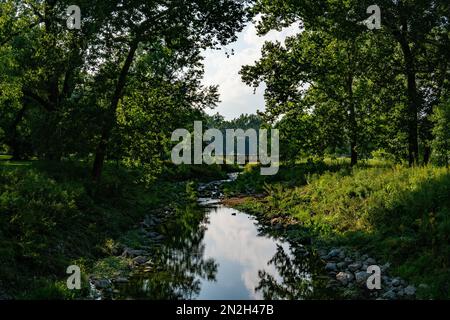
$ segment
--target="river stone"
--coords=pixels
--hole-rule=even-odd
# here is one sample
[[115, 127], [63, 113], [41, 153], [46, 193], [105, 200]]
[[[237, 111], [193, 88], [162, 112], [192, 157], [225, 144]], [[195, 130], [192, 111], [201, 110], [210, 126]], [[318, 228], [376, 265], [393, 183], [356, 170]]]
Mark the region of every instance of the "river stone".
[[374, 265], [376, 265], [376, 260], [372, 258], [369, 258], [365, 260], [365, 264], [369, 266]]
[[95, 287], [98, 289], [104, 289], [109, 287], [110, 285], [110, 284], [109, 280], [105, 279], [99, 279], [94, 282]]
[[408, 286], [404, 289], [404, 293], [408, 296], [414, 296], [416, 292], [416, 288], [413, 286], [410, 285]]
[[114, 279], [114, 282], [120, 284], [128, 283], [130, 281], [126, 278], [124, 277], [121, 277]]
[[137, 257], [132, 260], [134, 264], [140, 265], [145, 263], [149, 260], [145, 257], [143, 256], [139, 256]]
[[385, 299], [391, 300], [395, 300], [397, 297], [394, 291], [392, 290], [390, 290], [386, 292], [381, 296]]
[[356, 281], [359, 286], [365, 286], [368, 278], [370, 276], [367, 272], [363, 271], [360, 271], [355, 273], [355, 277]]
[[346, 268], [347, 264], [348, 263], [343, 262], [339, 262], [338, 264], [337, 262], [337, 268], [340, 270], [342, 270]]
[[390, 263], [387, 263], [381, 266], [381, 270], [383, 273], [387, 271], [390, 267]]
[[354, 278], [352, 274], [345, 272], [339, 272], [336, 276], [336, 280], [337, 280], [344, 286], [345, 286], [350, 282], [354, 279], [352, 278]]
[[325, 270], [328, 271], [337, 271], [337, 267], [336, 263], [330, 263], [332, 262], [328, 263], [327, 263], [325, 267]]
[[361, 263], [357, 262], [355, 263], [351, 263], [353, 264], [348, 265], [348, 269], [353, 272], [355, 272], [361, 268]]
[[147, 254], [147, 252], [143, 250], [136, 250], [129, 248], [125, 248], [122, 254], [122, 257], [126, 257], [131, 258]]
[[342, 252], [338, 249], [333, 249], [328, 253], [328, 257], [331, 258], [333, 258], [338, 257], [341, 253]]
[[396, 278], [394, 279], [393, 279], [391, 283], [392, 285], [392, 286], [396, 287], [400, 286], [401, 282], [400, 283], [400, 279]]

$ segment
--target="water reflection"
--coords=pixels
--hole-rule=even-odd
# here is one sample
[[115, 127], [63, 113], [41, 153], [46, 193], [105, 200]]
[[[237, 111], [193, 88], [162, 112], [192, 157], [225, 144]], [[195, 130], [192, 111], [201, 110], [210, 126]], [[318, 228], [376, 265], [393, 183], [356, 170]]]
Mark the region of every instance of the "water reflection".
[[204, 238], [204, 243], [206, 244], [205, 257], [214, 259], [220, 266], [214, 283], [202, 279], [202, 289], [197, 299], [263, 299], [262, 295], [255, 290], [259, 282], [259, 270], [264, 267], [266, 273], [270, 274], [278, 279], [275, 267], [266, 264], [276, 251], [277, 245], [285, 246], [288, 250], [287, 245], [273, 239], [260, 235], [253, 217], [224, 206], [219, 206], [208, 213], [210, 222]]
[[188, 208], [178, 214], [176, 218], [162, 226], [159, 232], [166, 236], [164, 244], [158, 249], [153, 269], [149, 272], [142, 272], [135, 276], [129, 284], [119, 290], [120, 298], [147, 299], [276, 299], [304, 299], [318, 296], [316, 286], [319, 282], [320, 277], [315, 277], [314, 266], [317, 260], [301, 248], [291, 249], [289, 244], [263, 234], [252, 216], [221, 205], [215, 205], [206, 209]]
[[203, 241], [204, 235], [208, 221], [205, 217], [203, 211], [196, 208], [189, 207], [185, 210], [177, 214], [175, 218], [161, 227], [160, 233], [166, 236], [165, 244], [156, 251], [155, 256], [151, 270], [147, 272], [142, 271], [134, 276], [129, 284], [119, 289], [119, 298], [148, 299], [160, 300], [165, 299], [191, 299], [199, 294], [201, 289], [199, 277], [213, 281], [217, 272], [218, 267], [213, 259], [207, 259], [204, 257], [205, 245]]
[[324, 276], [320, 273], [323, 269], [321, 265], [320, 260], [309, 251], [302, 247], [296, 247], [287, 252], [284, 247], [278, 246], [277, 251], [269, 263], [275, 267], [280, 278], [277, 279], [263, 270], [259, 271], [260, 282], [256, 290], [261, 292], [264, 298], [268, 300], [282, 300], [323, 299], [332, 296], [330, 290], [326, 288], [328, 277]]

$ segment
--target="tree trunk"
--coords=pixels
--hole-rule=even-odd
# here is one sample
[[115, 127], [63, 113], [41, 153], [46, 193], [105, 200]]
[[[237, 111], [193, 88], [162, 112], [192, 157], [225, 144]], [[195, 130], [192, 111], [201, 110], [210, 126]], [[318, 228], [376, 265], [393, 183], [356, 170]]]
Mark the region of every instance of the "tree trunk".
[[419, 153], [418, 130], [418, 117], [419, 103], [416, 80], [416, 75], [414, 58], [408, 43], [405, 33], [408, 29], [408, 25], [405, 17], [402, 17], [402, 28], [403, 30], [397, 33], [397, 38], [400, 44], [404, 56], [405, 66], [405, 72], [407, 79], [408, 110], [407, 115], [408, 141], [408, 161], [410, 166], [413, 166], [418, 163]]
[[138, 47], [139, 41], [134, 41], [131, 45], [125, 62], [122, 68], [110, 106], [108, 110], [101, 134], [101, 138], [98, 144], [92, 171], [92, 179], [97, 182], [100, 180], [107, 151], [107, 148], [112, 131], [116, 123], [116, 112], [118, 104], [122, 96], [124, 88], [126, 84], [126, 79], [135, 56], [136, 51]]
[[428, 165], [430, 160], [431, 152], [431, 146], [428, 144], [427, 143], [424, 147], [424, 151], [423, 160], [424, 165]]
[[358, 161], [358, 154], [357, 150], [358, 142], [357, 124], [355, 106], [353, 99], [353, 76], [349, 75], [347, 82], [347, 88], [349, 108], [349, 114], [350, 134], [351, 156], [351, 166], [357, 165]]
[[8, 142], [9, 146], [12, 151], [12, 159], [15, 160], [22, 160], [23, 158], [23, 151], [20, 147], [18, 140], [17, 133], [17, 127], [22, 120], [25, 114], [26, 109], [25, 102], [24, 103], [24, 104], [16, 116], [8, 131], [9, 133], [10, 138]]

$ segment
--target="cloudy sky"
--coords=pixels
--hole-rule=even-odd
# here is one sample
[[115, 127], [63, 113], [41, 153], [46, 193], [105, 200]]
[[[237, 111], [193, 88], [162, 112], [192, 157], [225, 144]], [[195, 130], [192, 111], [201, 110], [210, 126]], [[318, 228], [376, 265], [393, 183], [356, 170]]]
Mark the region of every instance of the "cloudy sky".
[[[218, 112], [228, 119], [233, 119], [244, 113], [254, 113], [258, 110], [264, 110], [264, 87], [260, 87], [254, 95], [253, 88], [245, 85], [241, 80], [239, 73], [240, 69], [244, 65], [252, 64], [261, 57], [261, 50], [264, 42], [268, 40], [273, 41], [277, 40], [283, 42], [286, 37], [298, 33], [299, 29], [297, 24], [278, 32], [273, 31], [263, 37], [258, 37], [254, 24], [249, 24], [239, 35], [238, 41], [226, 47], [226, 50], [217, 51], [211, 50], [205, 52], [205, 72], [204, 85], [219, 85], [219, 90], [221, 97], [221, 102], [218, 107], [213, 110], [208, 110], [209, 115]], [[235, 54], [227, 58], [226, 52], [230, 52], [234, 49]]]

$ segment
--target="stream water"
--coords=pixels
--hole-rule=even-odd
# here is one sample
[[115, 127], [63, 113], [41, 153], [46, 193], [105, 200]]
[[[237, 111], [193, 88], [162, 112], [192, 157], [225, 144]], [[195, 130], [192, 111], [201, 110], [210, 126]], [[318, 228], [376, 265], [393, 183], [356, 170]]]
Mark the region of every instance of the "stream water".
[[327, 278], [320, 274], [319, 270], [323, 270], [318, 258], [302, 245], [292, 245], [281, 238], [277, 238], [267, 233], [254, 217], [247, 214], [220, 204], [215, 199], [201, 199], [202, 208], [189, 207], [177, 213], [176, 217], [160, 226], [158, 232], [164, 236], [165, 240], [156, 250], [153, 266], [135, 274], [129, 283], [116, 290], [122, 299], [240, 299], [244, 300], [265, 299], [297, 299], [320, 298], [327, 295], [325, 285]]

